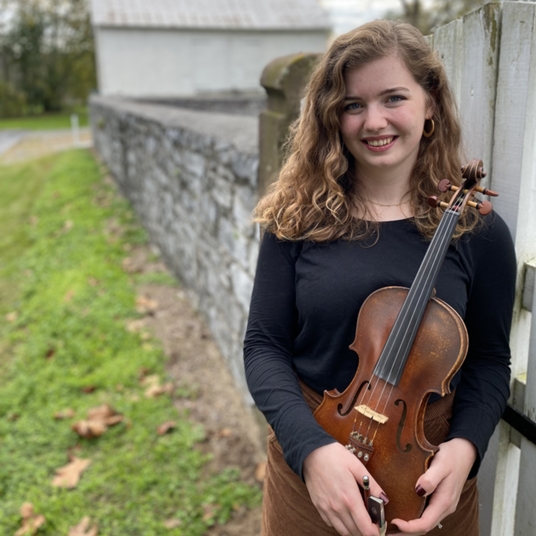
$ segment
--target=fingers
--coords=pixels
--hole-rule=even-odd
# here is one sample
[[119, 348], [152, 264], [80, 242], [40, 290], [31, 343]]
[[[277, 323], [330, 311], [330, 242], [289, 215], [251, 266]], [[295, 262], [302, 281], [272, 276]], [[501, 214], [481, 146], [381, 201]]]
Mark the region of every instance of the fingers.
[[370, 495], [377, 497], [383, 500], [386, 505], [389, 501], [388, 497], [381, 487], [364, 466], [359, 462], [359, 465], [356, 470], [353, 474], [360, 487], [363, 488], [363, 479], [366, 475], [369, 479]]
[[342, 536], [379, 536], [379, 530], [372, 522], [365, 507], [356, 481], [362, 484], [363, 475], [368, 474], [354, 455], [350, 453], [339, 443], [334, 443], [315, 450], [306, 459], [304, 465], [304, 478], [312, 501], [325, 523], [332, 527]]

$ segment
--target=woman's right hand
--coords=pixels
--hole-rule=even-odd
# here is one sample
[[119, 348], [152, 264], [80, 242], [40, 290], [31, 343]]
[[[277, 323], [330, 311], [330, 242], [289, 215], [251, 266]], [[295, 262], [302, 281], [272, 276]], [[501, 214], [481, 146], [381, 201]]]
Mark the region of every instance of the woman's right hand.
[[305, 482], [314, 505], [327, 525], [334, 528], [341, 536], [379, 536], [379, 528], [373, 524], [365, 506], [359, 488], [365, 475], [369, 477], [371, 495], [387, 499], [381, 488], [371, 476], [362, 463], [351, 453], [339, 443], [332, 443], [314, 450], [306, 457], [303, 468]]

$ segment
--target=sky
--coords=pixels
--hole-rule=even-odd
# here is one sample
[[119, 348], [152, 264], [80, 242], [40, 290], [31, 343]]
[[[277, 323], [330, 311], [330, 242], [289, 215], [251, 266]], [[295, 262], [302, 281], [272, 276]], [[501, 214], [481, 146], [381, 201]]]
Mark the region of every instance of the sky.
[[[366, 22], [380, 18], [389, 10], [401, 10], [401, 0], [318, 0], [330, 14], [335, 34], [338, 35], [354, 28]], [[424, 0], [424, 5], [428, 4], [432, 0]]]

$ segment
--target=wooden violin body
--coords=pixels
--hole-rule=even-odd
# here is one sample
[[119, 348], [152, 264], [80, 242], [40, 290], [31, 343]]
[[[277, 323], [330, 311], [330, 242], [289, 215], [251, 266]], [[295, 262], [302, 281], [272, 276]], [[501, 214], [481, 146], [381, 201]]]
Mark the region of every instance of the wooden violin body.
[[419, 518], [424, 508], [425, 500], [417, 495], [415, 488], [417, 480], [426, 470], [437, 447], [429, 443], [424, 433], [424, 418], [428, 400], [432, 392], [443, 396], [450, 392], [450, 382], [463, 363], [468, 348], [468, 336], [462, 319], [449, 305], [434, 297], [434, 286], [459, 218], [466, 206], [471, 206], [486, 215], [492, 209], [489, 201], [475, 202], [471, 200], [476, 190], [490, 196], [497, 192], [478, 187], [478, 182], [484, 175], [481, 161], [475, 159], [462, 169], [463, 182], [459, 187], [451, 186], [450, 181], [440, 181], [440, 192], [455, 191], [454, 196], [448, 204], [431, 197], [429, 203], [446, 209], [410, 289], [389, 287], [378, 290], [369, 296], [362, 306], [358, 317], [355, 340], [350, 347], [359, 355], [359, 365], [353, 380], [344, 392], [325, 391], [323, 401], [313, 415], [323, 428], [361, 460], [391, 500], [385, 506], [386, 522], [396, 518], [408, 520]]
[[464, 322], [451, 307], [436, 298], [429, 301], [399, 384], [394, 387], [372, 373], [409, 290], [401, 287], [386, 287], [370, 295], [361, 308], [358, 319], [355, 339], [351, 347], [359, 356], [359, 367], [351, 384], [342, 394], [335, 390], [325, 392], [323, 401], [315, 412], [315, 418], [336, 440], [350, 449], [356, 448], [354, 453], [366, 466], [390, 499], [385, 508], [387, 522], [397, 517], [408, 520], [418, 518], [424, 509], [425, 499], [418, 496], [415, 491], [416, 481], [426, 469], [437, 447], [429, 443], [424, 434], [424, 415], [429, 395], [434, 392], [443, 396], [450, 392], [449, 383], [463, 362], [467, 351], [468, 339]]

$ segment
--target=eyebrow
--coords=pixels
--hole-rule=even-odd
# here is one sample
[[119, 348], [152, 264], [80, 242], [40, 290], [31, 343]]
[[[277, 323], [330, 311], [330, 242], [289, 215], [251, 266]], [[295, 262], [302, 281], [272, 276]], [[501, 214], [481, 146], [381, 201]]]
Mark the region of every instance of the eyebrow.
[[[380, 92], [379, 96], [383, 96], [389, 94], [399, 92], [409, 92], [411, 91], [407, 88], [402, 86], [400, 87], [396, 87], [387, 89]], [[352, 96], [348, 96], [343, 100], [358, 100], [359, 98], [360, 97]]]

